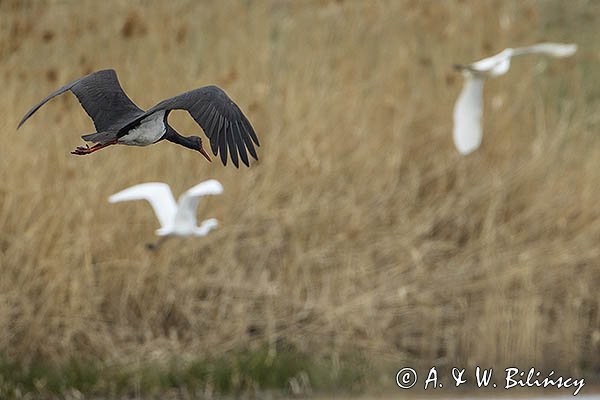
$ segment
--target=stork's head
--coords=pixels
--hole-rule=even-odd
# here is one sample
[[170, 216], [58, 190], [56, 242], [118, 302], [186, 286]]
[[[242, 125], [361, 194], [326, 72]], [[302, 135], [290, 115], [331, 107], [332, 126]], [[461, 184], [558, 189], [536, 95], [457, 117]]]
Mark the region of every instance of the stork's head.
[[192, 142], [194, 146], [193, 149], [198, 151], [210, 162], [212, 161], [210, 156], [207, 151], [203, 148], [202, 140], [200, 137], [196, 136], [190, 136], [188, 139]]

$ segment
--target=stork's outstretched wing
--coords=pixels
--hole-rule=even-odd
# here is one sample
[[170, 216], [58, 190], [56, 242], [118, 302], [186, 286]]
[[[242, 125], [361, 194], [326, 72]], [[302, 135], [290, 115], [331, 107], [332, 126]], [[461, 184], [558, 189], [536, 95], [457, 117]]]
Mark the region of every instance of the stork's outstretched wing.
[[32, 115], [47, 102], [53, 98], [69, 90], [75, 94], [84, 109], [93, 121], [98, 132], [118, 129], [124, 124], [143, 113], [143, 111], [132, 102], [120, 86], [117, 76], [114, 70], [102, 70], [90, 74], [86, 76], [73, 81], [54, 92], [27, 112], [21, 121], [18, 126], [19, 127]]
[[205, 86], [162, 101], [143, 114], [135, 118], [122, 128], [121, 132], [125, 131], [145, 117], [155, 112], [163, 110], [169, 111], [179, 109], [188, 111], [193, 118], [202, 128], [210, 141], [212, 152], [216, 156], [219, 151], [222, 162], [226, 166], [228, 150], [233, 164], [238, 167], [238, 154], [244, 164], [249, 167], [248, 151], [254, 159], [258, 159], [254, 145], [261, 146], [252, 126], [240, 109], [228, 96], [223, 90], [215, 86]]

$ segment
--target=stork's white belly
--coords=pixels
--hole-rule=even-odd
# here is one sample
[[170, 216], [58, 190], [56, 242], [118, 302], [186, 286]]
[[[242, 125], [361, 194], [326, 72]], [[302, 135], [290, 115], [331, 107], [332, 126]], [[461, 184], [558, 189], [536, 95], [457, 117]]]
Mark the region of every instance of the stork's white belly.
[[152, 144], [158, 141], [166, 132], [166, 127], [164, 121], [164, 117], [165, 111], [159, 111], [143, 119], [138, 126], [132, 129], [125, 135], [119, 138], [117, 142], [129, 145], [144, 146]]

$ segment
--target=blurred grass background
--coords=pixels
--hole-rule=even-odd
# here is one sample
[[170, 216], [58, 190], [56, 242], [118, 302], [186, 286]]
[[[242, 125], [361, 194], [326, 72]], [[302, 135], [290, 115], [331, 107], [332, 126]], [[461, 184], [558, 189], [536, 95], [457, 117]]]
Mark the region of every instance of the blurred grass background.
[[[226, 359], [237, 351], [304, 356], [338, 365], [348, 355], [360, 357], [358, 364], [452, 367], [531, 365], [597, 378], [600, 370], [600, 207], [600, 142], [599, 1], [430, 1], [426, 0], [334, 1], [33, 1], [0, 0], [0, 127], [5, 139], [0, 149], [0, 354], [7, 362], [7, 371], [49, 363], [66, 365], [73, 360], [98, 360], [116, 365], [192, 364], [201, 360]], [[78, 136], [95, 130], [73, 95], [64, 95], [44, 107], [16, 133], [15, 127], [24, 113], [51, 91], [80, 76], [102, 68], [115, 68], [126, 92], [142, 109], [189, 89], [211, 84], [222, 86], [247, 114], [260, 137], [259, 161], [248, 170], [207, 163], [198, 154], [164, 142], [144, 149], [117, 147], [86, 157], [71, 156], [68, 152], [82, 143]], [[509, 74], [486, 83], [483, 147], [473, 155], [461, 159], [451, 143], [452, 108], [463, 81], [451, 64], [474, 61], [504, 49], [543, 41], [578, 42], [580, 51], [571, 59], [549, 60], [532, 57], [515, 60]], [[157, 254], [144, 249], [158, 223], [147, 203], [107, 204], [107, 196], [131, 185], [149, 181], [168, 182], [176, 195], [208, 177], [222, 181], [226, 194], [201, 201], [199, 215], [219, 218], [222, 226], [208, 237], [169, 241]], [[182, 134], [196, 134], [200, 128], [182, 111], [169, 119]]]

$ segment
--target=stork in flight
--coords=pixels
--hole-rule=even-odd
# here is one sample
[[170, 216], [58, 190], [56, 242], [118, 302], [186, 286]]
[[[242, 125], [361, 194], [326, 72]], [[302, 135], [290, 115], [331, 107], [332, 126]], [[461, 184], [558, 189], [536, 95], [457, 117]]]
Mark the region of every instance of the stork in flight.
[[495, 55], [467, 65], [458, 64], [454, 67], [462, 72], [465, 79], [465, 84], [455, 104], [454, 111], [454, 120], [453, 137], [456, 149], [463, 155], [471, 153], [480, 146], [482, 138], [482, 130], [481, 123], [483, 104], [483, 86], [486, 79], [506, 74], [509, 70], [512, 57], [530, 54], [540, 54], [560, 58], [567, 57], [573, 55], [578, 47], [574, 44], [542, 43], [526, 47], [516, 48], [508, 48]]
[[76, 96], [84, 109], [93, 121], [97, 132], [82, 136], [85, 141], [92, 142], [94, 146], [78, 146], [71, 154], [86, 155], [115, 144], [145, 146], [156, 143], [164, 139], [200, 152], [210, 162], [210, 156], [203, 147], [201, 138], [197, 136], [182, 137], [168, 122], [168, 115], [173, 110], [186, 110], [201, 127], [209, 139], [212, 152], [216, 156], [219, 152], [222, 163], [226, 166], [228, 151], [233, 164], [238, 168], [240, 159], [245, 165], [249, 166], [248, 152], [256, 161], [258, 159], [254, 145], [261, 146], [252, 126], [240, 109], [223, 90], [216, 86], [206, 86], [163, 100], [147, 111], [142, 110], [131, 101], [120, 85], [115, 71], [111, 69], [94, 72], [71, 82], [51, 94], [28, 111], [20, 122], [18, 128], [41, 107], [51, 99], [69, 90]]

